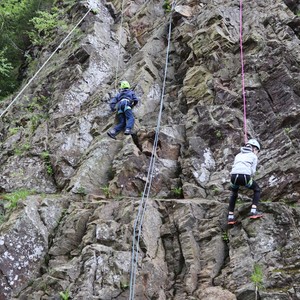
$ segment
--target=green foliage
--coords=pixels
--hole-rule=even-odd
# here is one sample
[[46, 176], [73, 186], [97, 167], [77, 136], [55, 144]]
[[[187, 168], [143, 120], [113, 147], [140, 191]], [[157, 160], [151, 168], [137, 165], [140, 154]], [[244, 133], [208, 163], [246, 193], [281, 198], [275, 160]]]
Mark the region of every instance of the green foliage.
[[291, 127], [287, 127], [285, 128], [284, 129], [285, 133], [288, 135], [291, 133], [292, 129]]
[[166, 12], [171, 12], [171, 10], [172, 8], [169, 0], [165, 0], [162, 7], [165, 11]]
[[218, 186], [214, 185], [211, 187], [211, 190], [213, 195], [217, 195], [220, 194], [221, 190]]
[[91, 12], [95, 15], [97, 15], [99, 12], [99, 10], [97, 9], [92, 9]]
[[81, 186], [77, 188], [76, 193], [82, 196], [88, 195], [87, 194], [86, 189], [83, 187]]
[[254, 283], [255, 287], [255, 299], [257, 299], [258, 293], [258, 289], [261, 289], [263, 286], [263, 271], [261, 266], [257, 264], [255, 264], [253, 270], [252, 274], [251, 275], [251, 281]]
[[40, 95], [42, 96], [34, 97], [31, 100], [31, 102], [28, 108], [28, 111], [31, 112], [31, 113], [36, 111], [37, 110], [43, 110], [43, 109], [48, 107], [48, 101], [47, 97]]
[[12, 127], [14, 128], [9, 128], [9, 134], [12, 135], [13, 135], [19, 132], [20, 128], [18, 127]]
[[65, 292], [61, 292], [59, 293], [61, 300], [69, 300], [70, 294], [69, 296], [69, 292], [67, 289]]
[[9, 73], [13, 68], [12, 64], [11, 64], [5, 56], [5, 52], [7, 51], [7, 48], [2, 49], [4, 50], [0, 50], [0, 76], [8, 77], [9, 75]]
[[[14, 91], [19, 84], [18, 79], [18, 70], [23, 62], [24, 54], [30, 43], [27, 32], [34, 25], [29, 24], [29, 20], [33, 17], [40, 6], [41, 0], [7, 0], [1, 1], [0, 8], [0, 26], [1, 30], [0, 41], [0, 50], [2, 53], [2, 58], [0, 64], [5, 70], [5, 76], [0, 76], [0, 100]], [[50, 0], [46, 1], [46, 3]]]
[[100, 189], [104, 192], [106, 198], [110, 198], [110, 194], [109, 187], [110, 186], [106, 185]]
[[24, 61], [25, 53], [31, 43], [27, 33], [33, 29], [33, 24], [29, 22], [36, 15], [38, 10], [48, 10], [52, 5], [54, 0], [6, 0], [0, 2], [0, 83], [0, 99], [2, 99], [13, 92], [20, 84], [19, 68]]
[[2, 213], [0, 213], [0, 225], [4, 223], [6, 220], [6, 218], [4, 214]]
[[40, 97], [33, 97], [27, 109], [28, 113], [29, 121], [29, 128], [32, 134], [35, 130], [36, 130], [43, 120], [44, 120], [48, 118], [48, 100], [47, 98], [43, 96], [38, 96]]
[[274, 202], [270, 199], [262, 199], [259, 201], [266, 203], [271, 203]]
[[172, 193], [176, 196], [174, 197], [181, 198], [182, 198], [182, 194], [183, 192], [182, 187], [176, 187], [172, 189]]
[[125, 281], [121, 281], [120, 284], [121, 289], [124, 290], [128, 289], [130, 285], [129, 282]]
[[53, 169], [51, 163], [50, 155], [48, 151], [43, 151], [40, 155], [40, 157], [44, 160], [47, 173], [50, 175], [53, 175]]
[[7, 206], [5, 207], [8, 209], [12, 209], [16, 207], [19, 200], [25, 200], [27, 196], [33, 194], [33, 191], [22, 189], [9, 194], [5, 194], [3, 197], [4, 200], [8, 200], [9, 201]]
[[30, 144], [28, 142], [24, 142], [26, 143], [21, 144], [17, 147], [14, 150], [15, 155], [18, 155], [19, 156], [23, 154], [29, 150], [30, 148]]
[[40, 155], [43, 160], [49, 160], [50, 159], [50, 155], [48, 151], [43, 151]]
[[30, 130], [32, 133], [36, 130], [40, 123], [43, 116], [39, 114], [32, 114], [30, 118]]
[[31, 41], [33, 45], [44, 45], [48, 43], [55, 30], [56, 29], [61, 27], [65, 28], [66, 26], [65, 22], [63, 20], [59, 20], [59, 12], [57, 8], [53, 8], [50, 12], [44, 11], [39, 11], [37, 12], [37, 16], [31, 19], [30, 22], [34, 25], [34, 29], [28, 33], [29, 35], [30, 41]]
[[51, 165], [47, 165], [46, 168], [46, 170], [49, 175], [53, 175], [53, 169]]
[[221, 139], [223, 136], [221, 131], [220, 130], [216, 130], [215, 133], [216, 137], [219, 139]]
[[222, 236], [223, 242], [224, 240], [227, 244], [229, 241], [229, 237], [227, 231], [224, 231]]

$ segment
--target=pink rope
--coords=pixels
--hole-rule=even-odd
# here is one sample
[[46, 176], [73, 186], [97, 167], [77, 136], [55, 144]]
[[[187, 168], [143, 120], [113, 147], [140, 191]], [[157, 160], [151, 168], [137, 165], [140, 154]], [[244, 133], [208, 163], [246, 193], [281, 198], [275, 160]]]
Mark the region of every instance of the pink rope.
[[248, 140], [247, 135], [247, 127], [246, 108], [246, 104], [245, 87], [245, 83], [244, 76], [245, 78], [244, 67], [243, 48], [243, 43], [242, 39], [243, 33], [242, 35], [243, 23], [243, 0], [240, 0], [240, 51], [241, 67], [242, 85], [243, 104], [244, 106], [244, 138], [245, 144], [246, 144]]

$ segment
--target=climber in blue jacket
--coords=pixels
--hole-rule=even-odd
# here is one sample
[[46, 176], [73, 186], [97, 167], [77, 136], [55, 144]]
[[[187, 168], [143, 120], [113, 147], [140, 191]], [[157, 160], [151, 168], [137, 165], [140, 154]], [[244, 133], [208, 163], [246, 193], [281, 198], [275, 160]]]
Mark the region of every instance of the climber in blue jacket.
[[120, 92], [116, 96], [112, 98], [109, 105], [112, 112], [117, 111], [118, 124], [114, 128], [107, 132], [107, 133], [111, 138], [116, 139], [116, 135], [123, 130], [125, 135], [129, 135], [132, 133], [131, 131], [134, 125], [135, 120], [133, 115], [132, 108], [137, 105], [138, 101], [139, 101], [133, 90], [130, 89], [130, 84], [126, 81], [122, 81], [120, 84]]
[[249, 189], [253, 190], [253, 196], [252, 205], [249, 217], [253, 219], [259, 218], [263, 216], [261, 212], [257, 211], [257, 206], [259, 202], [260, 198], [260, 188], [257, 183], [253, 179], [253, 175], [255, 174], [258, 160], [257, 155], [260, 150], [260, 144], [254, 139], [250, 139], [245, 146], [241, 148], [241, 152], [235, 156], [234, 163], [231, 172], [231, 189], [232, 193], [230, 198], [229, 205], [228, 224], [235, 224], [236, 222], [234, 215], [234, 211], [235, 205], [238, 195], [238, 191], [240, 186], [244, 186]]

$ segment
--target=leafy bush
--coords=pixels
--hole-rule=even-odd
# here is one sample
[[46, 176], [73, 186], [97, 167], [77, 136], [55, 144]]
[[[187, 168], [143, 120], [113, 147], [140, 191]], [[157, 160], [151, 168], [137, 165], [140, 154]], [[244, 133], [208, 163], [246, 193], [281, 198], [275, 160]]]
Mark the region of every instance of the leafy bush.
[[27, 32], [33, 30], [33, 24], [28, 21], [37, 15], [37, 11], [42, 10], [49, 10], [52, 6], [54, 0], [46, 0], [42, 1], [38, 0], [6, 0], [0, 2], [0, 28], [1, 32], [0, 37], [0, 100], [15, 91], [15, 90], [19, 85], [22, 79], [19, 74], [20, 67], [25, 60], [24, 56], [31, 43]]
[[63, 20], [59, 20], [59, 12], [57, 8], [53, 8], [50, 12], [45, 11], [41, 11], [37, 12], [37, 16], [31, 19], [30, 22], [34, 25], [34, 29], [28, 33], [29, 35], [30, 41], [31, 41], [33, 45], [45, 45], [48, 41], [52, 34], [53, 34], [54, 30], [60, 27], [66, 27], [66, 25], [64, 21]]

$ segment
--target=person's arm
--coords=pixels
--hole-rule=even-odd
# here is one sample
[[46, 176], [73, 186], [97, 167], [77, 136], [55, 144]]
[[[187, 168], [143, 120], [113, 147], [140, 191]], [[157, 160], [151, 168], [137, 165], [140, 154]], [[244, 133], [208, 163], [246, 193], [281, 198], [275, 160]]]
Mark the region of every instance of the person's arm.
[[116, 111], [116, 104], [118, 103], [119, 99], [119, 94], [117, 95], [111, 99], [110, 103], [109, 103], [111, 111], [113, 112]]
[[251, 167], [252, 175], [253, 176], [255, 175], [258, 161], [257, 157], [254, 153], [253, 158], [253, 162]]
[[132, 104], [133, 102], [132, 106], [136, 106], [139, 101], [139, 100], [134, 92], [132, 90], [131, 100], [132, 98]]

